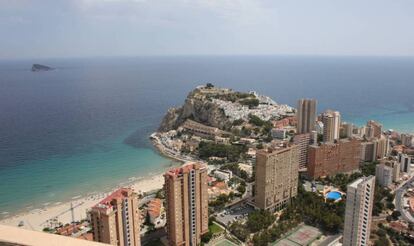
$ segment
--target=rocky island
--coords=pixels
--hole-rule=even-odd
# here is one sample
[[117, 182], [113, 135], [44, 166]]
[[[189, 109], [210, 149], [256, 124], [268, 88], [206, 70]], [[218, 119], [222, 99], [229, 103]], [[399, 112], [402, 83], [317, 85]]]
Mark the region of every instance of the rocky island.
[[240, 92], [225, 88], [220, 88], [208, 83], [207, 85], [199, 86], [190, 92], [181, 107], [174, 108], [170, 108], [164, 117], [157, 132], [151, 135], [154, 144], [161, 152], [167, 156], [184, 162], [196, 159], [221, 158], [232, 158], [226, 153], [219, 153], [214, 155], [202, 156], [199, 146], [205, 143], [214, 142], [220, 144], [226, 143], [229, 146], [237, 146], [244, 141], [248, 141], [254, 145], [262, 145], [263, 143], [270, 142], [272, 138], [270, 130], [273, 128], [273, 122], [295, 115], [295, 109], [287, 105], [277, 103], [267, 96], [261, 95], [253, 91], [249, 92]]
[[47, 66], [39, 64], [33, 64], [31, 70], [32, 72], [43, 71], [49, 71], [54, 69], [54, 68]]

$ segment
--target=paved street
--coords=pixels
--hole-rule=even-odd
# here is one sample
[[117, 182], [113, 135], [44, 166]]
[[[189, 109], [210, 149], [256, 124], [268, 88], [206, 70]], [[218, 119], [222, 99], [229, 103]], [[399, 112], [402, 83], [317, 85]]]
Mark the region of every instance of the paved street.
[[404, 195], [407, 189], [411, 186], [411, 182], [413, 182], [414, 180], [414, 176], [413, 176], [402, 186], [397, 189], [396, 192], [395, 200], [396, 202], [396, 209], [401, 212], [401, 217], [406, 221], [414, 223], [414, 218], [404, 207], [403, 201]]

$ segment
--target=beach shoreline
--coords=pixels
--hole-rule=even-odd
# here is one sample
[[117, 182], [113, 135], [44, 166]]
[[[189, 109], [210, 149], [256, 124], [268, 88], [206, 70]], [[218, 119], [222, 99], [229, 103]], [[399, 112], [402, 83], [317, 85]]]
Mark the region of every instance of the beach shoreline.
[[[46, 227], [50, 227], [52, 222], [56, 221], [61, 223], [64, 225], [71, 222], [72, 218], [71, 213], [71, 206], [73, 206], [75, 221], [80, 221], [87, 218], [87, 211], [115, 190], [122, 187], [130, 187], [137, 193], [141, 194], [162, 188], [164, 183], [163, 172], [172, 167], [164, 167], [155, 174], [151, 174], [131, 181], [127, 179], [127, 178], [114, 187], [109, 191], [98, 191], [87, 195], [72, 197], [65, 201], [48, 204], [42, 207], [33, 208], [29, 211], [24, 211], [11, 214], [4, 218], [0, 218], [0, 224], [12, 226], [18, 226], [20, 222], [24, 222], [22, 228], [38, 231], [42, 231]], [[166, 148], [161, 141], [157, 141], [157, 139], [151, 138], [152, 145], [157, 153], [162, 156], [176, 161], [181, 164], [191, 160], [180, 155], [173, 155], [167, 152]], [[53, 219], [57, 217], [57, 221]]]
[[[37, 208], [26, 212], [22, 212], [0, 220], [0, 224], [11, 226], [18, 226], [22, 220], [23, 224], [22, 228], [38, 231], [42, 231], [45, 227], [49, 227], [51, 223], [54, 223], [53, 218], [57, 218], [57, 221], [64, 225], [71, 222], [72, 218], [71, 213], [71, 206], [73, 206], [75, 221], [80, 221], [87, 218], [87, 211], [108, 195], [113, 191], [122, 186], [120, 185], [108, 192], [99, 192], [88, 196], [76, 198], [76, 197], [69, 201], [63, 202], [58, 202], [42, 208]], [[121, 187], [129, 187], [139, 194], [156, 190], [161, 189], [164, 183], [163, 172], [135, 181]]]
[[152, 143], [158, 154], [159, 154], [170, 159], [183, 163], [189, 162], [196, 161], [196, 160], [188, 156], [181, 155], [180, 153], [174, 152], [165, 145], [163, 143], [160, 139], [158, 135], [161, 132], [153, 132], [155, 133], [151, 134], [150, 139]]

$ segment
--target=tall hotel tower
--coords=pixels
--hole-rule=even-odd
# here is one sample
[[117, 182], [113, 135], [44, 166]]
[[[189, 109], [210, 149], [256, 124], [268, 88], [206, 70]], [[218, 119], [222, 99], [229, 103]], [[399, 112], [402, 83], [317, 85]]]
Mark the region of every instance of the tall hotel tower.
[[329, 110], [322, 114], [322, 121], [324, 126], [323, 133], [323, 141], [327, 143], [334, 142], [334, 140], [338, 140], [340, 131], [341, 119], [340, 113], [337, 111], [333, 111]]
[[207, 168], [203, 165], [199, 163], [189, 163], [181, 167], [170, 170], [164, 174], [165, 180], [165, 189], [167, 204], [167, 232], [169, 245], [174, 246], [182, 245], [186, 246], [199, 245], [201, 241], [201, 236], [208, 231], [208, 204], [207, 181]]
[[368, 177], [363, 177], [348, 185], [347, 190], [347, 194], [345, 218], [343, 241], [343, 246], [362, 246], [369, 245], [370, 231], [372, 211], [374, 200], [375, 178], [373, 175]]
[[315, 130], [316, 114], [316, 109], [317, 101], [314, 99], [300, 99], [299, 101], [298, 99], [297, 116], [297, 134], [309, 133], [314, 130]]
[[289, 203], [291, 199], [297, 195], [299, 159], [298, 158], [298, 149], [296, 145], [289, 145], [274, 149], [269, 148], [257, 151], [256, 156], [256, 172], [255, 176], [256, 178], [255, 203], [258, 208], [273, 211], [279, 210], [285, 207]]
[[89, 213], [93, 232], [93, 237], [94, 241], [121, 246], [140, 246], [140, 212], [138, 206], [138, 201], [137, 194], [130, 189], [123, 188], [117, 190], [93, 207]]

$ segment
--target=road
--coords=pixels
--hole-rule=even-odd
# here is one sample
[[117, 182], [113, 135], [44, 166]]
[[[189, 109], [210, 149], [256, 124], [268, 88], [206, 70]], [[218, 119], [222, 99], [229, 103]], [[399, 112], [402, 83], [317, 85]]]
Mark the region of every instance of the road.
[[406, 191], [410, 186], [411, 182], [413, 182], [414, 180], [414, 176], [413, 176], [403, 185], [396, 190], [396, 194], [395, 198], [396, 204], [396, 208], [400, 213], [401, 211], [401, 217], [406, 221], [414, 223], [414, 218], [404, 207], [403, 201], [404, 195]]

